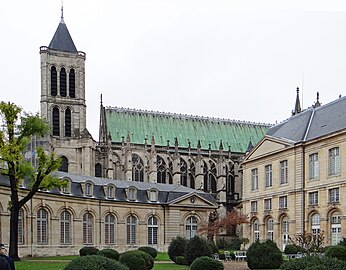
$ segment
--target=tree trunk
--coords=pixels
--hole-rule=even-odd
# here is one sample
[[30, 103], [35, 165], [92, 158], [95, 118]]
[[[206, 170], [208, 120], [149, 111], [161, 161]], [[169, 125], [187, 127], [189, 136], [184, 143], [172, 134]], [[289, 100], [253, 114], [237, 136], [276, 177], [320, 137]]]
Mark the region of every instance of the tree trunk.
[[13, 204], [10, 211], [11, 212], [10, 219], [10, 241], [9, 246], [10, 244], [9, 252], [9, 256], [13, 258], [13, 260], [18, 261], [20, 260], [18, 253], [18, 218], [20, 207], [19, 209], [18, 203], [14, 204]]

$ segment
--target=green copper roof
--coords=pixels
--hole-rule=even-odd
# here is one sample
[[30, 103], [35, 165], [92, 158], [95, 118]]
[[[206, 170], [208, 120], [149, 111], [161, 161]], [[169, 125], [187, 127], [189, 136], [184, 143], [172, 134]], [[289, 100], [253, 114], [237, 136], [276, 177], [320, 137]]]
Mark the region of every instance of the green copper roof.
[[210, 144], [212, 150], [218, 150], [220, 146], [220, 141], [222, 140], [224, 149], [226, 152], [230, 146], [231, 152], [246, 152], [250, 140], [254, 146], [263, 138], [269, 128], [269, 124], [261, 124], [221, 119], [168, 113], [155, 112], [108, 107], [106, 110], [106, 117], [107, 131], [111, 134], [113, 142], [121, 142], [123, 137], [125, 141], [128, 133], [132, 143], [144, 144], [146, 137], [150, 145], [152, 135], [154, 135], [155, 141], [155, 145], [166, 146], [168, 139], [170, 146], [174, 146], [175, 138], [177, 138], [179, 147], [188, 147], [190, 142], [191, 148], [197, 148], [198, 139], [200, 140], [202, 149], [208, 149]]

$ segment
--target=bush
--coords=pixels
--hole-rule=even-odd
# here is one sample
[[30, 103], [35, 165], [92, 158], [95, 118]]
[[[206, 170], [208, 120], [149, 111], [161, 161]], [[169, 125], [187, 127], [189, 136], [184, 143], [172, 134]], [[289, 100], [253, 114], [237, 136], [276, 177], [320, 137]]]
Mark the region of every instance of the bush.
[[124, 264], [130, 268], [130, 270], [149, 270], [153, 268], [154, 264], [154, 259], [148, 254], [144, 252], [139, 250], [134, 250], [136, 251], [129, 251], [125, 252], [120, 255], [119, 261]]
[[303, 269], [308, 270], [342, 270], [346, 269], [346, 263], [335, 258], [328, 257], [324, 256], [320, 257], [316, 256], [308, 256], [298, 259], [293, 259], [285, 262], [281, 265], [280, 269], [283, 270], [299, 270]]
[[218, 253], [219, 251], [219, 250], [216, 245], [213, 241], [207, 241], [207, 243], [210, 249], [212, 254], [214, 253]]
[[247, 252], [247, 264], [250, 269], [275, 269], [280, 267], [283, 262], [283, 258], [281, 252], [274, 242], [268, 240], [262, 243], [258, 242], [254, 242], [249, 248]]
[[224, 268], [223, 263], [221, 262], [206, 256], [205, 256], [197, 258], [193, 261], [190, 267], [190, 270], [223, 270]]
[[184, 238], [179, 236], [176, 238], [172, 239], [172, 240], [168, 248], [168, 253], [169, 257], [172, 261], [176, 263], [176, 257], [179, 256], [184, 256], [186, 248], [187, 240]]
[[218, 239], [216, 244], [219, 249], [227, 249], [236, 250], [240, 250], [241, 245], [243, 240], [238, 237], [233, 237], [230, 239], [220, 238]]
[[85, 256], [79, 257], [71, 261], [64, 269], [65, 270], [129, 270], [129, 268], [122, 264], [118, 262], [111, 259], [106, 258], [106, 257], [94, 255], [89, 255], [91, 256]]
[[113, 259], [117, 261], [119, 260], [119, 256], [120, 256], [119, 252], [115, 251], [117, 250], [111, 249], [104, 249], [97, 252], [99, 253], [97, 255], [103, 256], [108, 258]]
[[155, 248], [148, 246], [142, 246], [144, 247], [139, 247], [138, 250], [140, 250], [144, 252], [145, 252], [150, 255], [155, 259], [157, 255], [157, 250]]
[[176, 259], [176, 264], [181, 265], [186, 265], [187, 264], [185, 258], [182, 256], [177, 256]]
[[336, 258], [343, 261], [346, 261], [346, 246], [338, 245], [336, 246], [331, 246], [326, 249], [325, 256], [330, 257]]
[[285, 250], [284, 248], [284, 253], [287, 254], [295, 254], [299, 252], [305, 253], [305, 250], [299, 246], [294, 244], [290, 245], [286, 245]]
[[96, 247], [86, 246], [88, 247], [82, 247], [79, 251], [80, 256], [95, 255], [97, 255], [99, 251]]
[[187, 263], [189, 266], [196, 258], [200, 257], [205, 256], [211, 257], [212, 253], [212, 252], [206, 240], [205, 239], [198, 236], [196, 236], [191, 239], [188, 242], [186, 246], [185, 254], [184, 256]]

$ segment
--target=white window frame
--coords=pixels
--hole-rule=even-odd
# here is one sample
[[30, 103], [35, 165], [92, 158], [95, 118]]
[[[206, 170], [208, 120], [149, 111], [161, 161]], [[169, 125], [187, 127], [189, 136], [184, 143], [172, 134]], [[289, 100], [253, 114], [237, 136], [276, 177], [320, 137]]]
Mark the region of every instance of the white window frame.
[[133, 215], [129, 215], [131, 216], [128, 216], [126, 221], [127, 231], [127, 245], [136, 245], [137, 237], [136, 231], [137, 227], [137, 218]]
[[41, 208], [40, 208], [37, 213], [37, 223], [36, 221], [37, 229], [37, 244], [40, 245], [44, 245], [48, 244], [48, 213], [45, 209]]
[[280, 162], [280, 182], [281, 186], [283, 184], [287, 184], [288, 182], [288, 161], [286, 160], [284, 160]]
[[251, 212], [253, 213], [258, 212], [258, 201], [251, 201], [251, 206], [250, 204], [251, 208]]
[[318, 205], [319, 197], [318, 191], [312, 191], [314, 192], [309, 192], [309, 205]]
[[259, 224], [258, 220], [255, 220], [253, 223], [253, 241], [255, 242], [259, 240], [260, 235]]
[[265, 187], [267, 188], [272, 187], [272, 165], [270, 164], [265, 166]]
[[328, 154], [329, 159], [328, 162], [328, 169], [329, 176], [336, 176], [340, 174], [340, 152], [339, 147], [335, 147], [331, 149], [329, 149]]
[[71, 221], [71, 213], [66, 210], [64, 210], [60, 215], [60, 243], [63, 245], [67, 245], [71, 244], [71, 230], [72, 226]]
[[280, 196], [279, 199], [279, 209], [287, 209], [288, 207], [288, 200], [287, 196]]
[[157, 217], [153, 216], [150, 216], [148, 220], [148, 245], [152, 246], [153, 245], [157, 245], [158, 243], [158, 221]]
[[264, 199], [264, 210], [267, 211], [271, 211], [272, 209], [272, 199], [270, 198], [266, 199]]
[[274, 239], [274, 222], [273, 218], [269, 218], [266, 223], [267, 235], [267, 239], [271, 240], [272, 242]]
[[93, 230], [94, 226], [93, 225], [94, 221], [93, 216], [91, 213], [88, 212], [83, 215], [83, 244], [86, 245], [92, 245], [93, 243]]
[[340, 195], [339, 188], [333, 188], [328, 190], [329, 203], [339, 203], [340, 201]]
[[339, 212], [336, 212], [332, 214], [330, 222], [331, 222], [331, 245], [337, 245], [343, 239], [341, 233], [341, 216]]
[[105, 244], [110, 245], [115, 244], [116, 224], [116, 218], [112, 213], [108, 213], [105, 217]]
[[185, 231], [186, 239], [190, 239], [197, 235], [198, 227], [198, 220], [195, 216], [191, 216], [187, 218], [186, 222]]
[[310, 155], [309, 156], [309, 179], [311, 180], [318, 179], [319, 177], [319, 162], [318, 153], [314, 153]]
[[258, 190], [258, 169], [256, 168], [254, 169], [252, 169], [251, 172], [251, 190], [254, 191]]

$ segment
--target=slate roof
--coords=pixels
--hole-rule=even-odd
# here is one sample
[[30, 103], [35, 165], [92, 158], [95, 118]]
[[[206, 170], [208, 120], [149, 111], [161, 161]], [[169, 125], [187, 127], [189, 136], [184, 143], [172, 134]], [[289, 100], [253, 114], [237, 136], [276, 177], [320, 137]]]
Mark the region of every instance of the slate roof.
[[107, 107], [105, 111], [106, 117], [107, 130], [111, 135], [113, 142], [119, 143], [122, 141], [122, 137], [126, 139], [129, 133], [131, 143], [143, 144], [146, 137], [150, 144], [152, 135], [154, 135], [155, 145], [162, 146], [167, 146], [167, 141], [170, 140], [170, 146], [174, 146], [175, 138], [178, 138], [179, 147], [188, 147], [190, 141], [190, 147], [196, 149], [199, 139], [201, 144], [201, 149], [209, 150], [209, 143], [212, 150], [218, 150], [220, 146], [220, 141], [222, 140], [224, 149], [226, 151], [230, 148], [232, 152], [245, 153], [250, 141], [255, 145], [262, 139], [270, 126], [269, 124], [264, 124], [241, 121], [196, 116], [168, 113], [139, 110], [129, 109], [114, 107]]
[[[59, 189], [55, 188], [47, 192], [58, 195], [71, 196], [75, 197], [93, 199], [110, 200], [118, 202], [127, 202], [131, 203], [134, 202], [156, 204], [167, 204], [181, 197], [194, 193], [215, 205], [216, 201], [212, 194], [210, 194], [183, 186], [166, 184], [159, 184], [144, 182], [139, 182], [123, 180], [118, 180], [94, 177], [90, 176], [84, 176], [57, 171], [52, 174], [56, 177], [67, 178], [71, 180], [71, 192], [68, 194], [63, 194]], [[83, 195], [82, 185], [81, 184], [87, 181], [91, 181], [94, 185], [92, 197]], [[106, 198], [103, 187], [109, 184], [113, 184], [115, 187], [115, 199], [110, 199]], [[125, 190], [130, 187], [135, 187], [137, 190], [137, 199], [134, 201], [127, 200], [126, 194]], [[158, 198], [157, 202], [151, 202], [148, 197], [147, 190], [154, 189], [158, 190]], [[9, 182], [7, 177], [3, 175], [0, 175], [0, 186], [9, 186]]]
[[346, 97], [342, 97], [325, 105], [315, 108], [313, 107], [309, 108], [279, 124], [270, 128], [267, 133], [267, 135], [278, 138], [289, 140], [295, 143], [308, 141], [334, 133], [346, 129]]
[[62, 19], [58, 26], [58, 27], [48, 47], [51, 49], [61, 51], [74, 53], [78, 53], [75, 45], [63, 19]]

